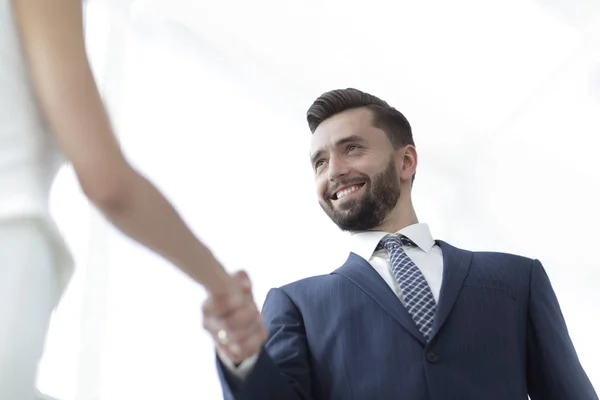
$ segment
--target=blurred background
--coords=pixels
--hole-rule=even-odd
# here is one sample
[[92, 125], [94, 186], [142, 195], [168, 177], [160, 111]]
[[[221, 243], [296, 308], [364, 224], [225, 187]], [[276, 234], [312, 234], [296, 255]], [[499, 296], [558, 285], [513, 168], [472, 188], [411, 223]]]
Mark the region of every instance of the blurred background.
[[[596, 389], [600, 392], [600, 347], [596, 344], [600, 323], [600, 270], [598, 256], [600, 185], [600, 4], [597, 0], [405, 1], [304, 0], [294, 1], [88, 0], [86, 10], [88, 49], [98, 81], [128, 156], [174, 202], [186, 220], [231, 271], [246, 268], [254, 282], [257, 303], [261, 306], [268, 289], [311, 275], [327, 273], [340, 266], [347, 256], [347, 237], [328, 220], [317, 204], [308, 157], [310, 134], [304, 118], [308, 106], [320, 93], [337, 88], [354, 87], [377, 95], [403, 112], [412, 124], [420, 160], [413, 196], [420, 221], [428, 223], [434, 236], [466, 249], [511, 252], [541, 260], [552, 280], [580, 358]], [[53, 189], [52, 208], [77, 260], [77, 272], [53, 319], [38, 382], [40, 390], [62, 400], [221, 399], [212, 342], [202, 328], [200, 309], [205, 293], [170, 266], [117, 233], [92, 210], [79, 190], [72, 169], [64, 168]]]

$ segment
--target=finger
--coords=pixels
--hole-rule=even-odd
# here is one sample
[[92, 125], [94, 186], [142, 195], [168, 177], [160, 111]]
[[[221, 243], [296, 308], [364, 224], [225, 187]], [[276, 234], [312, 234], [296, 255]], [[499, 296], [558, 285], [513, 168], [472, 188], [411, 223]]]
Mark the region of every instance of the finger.
[[238, 365], [242, 363], [245, 359], [245, 358], [240, 356], [236, 353], [232, 352], [230, 348], [221, 344], [217, 344], [218, 351], [233, 363], [233, 364]]
[[210, 333], [213, 338], [216, 338], [217, 333], [221, 328], [222, 330], [221, 325], [219, 319], [214, 317], [205, 317], [203, 320], [203, 328]]
[[259, 316], [258, 312], [255, 307], [249, 306], [242, 309], [240, 309], [225, 318], [219, 319], [219, 329], [225, 329], [228, 333], [230, 340], [237, 341], [246, 336], [248, 332], [252, 330]]
[[238, 364], [258, 353], [260, 351], [262, 342], [260, 339], [249, 339], [243, 343], [243, 345], [235, 343], [235, 342], [226, 346], [219, 343], [217, 346], [221, 352], [227, 356], [231, 361]]
[[246, 309], [241, 309], [225, 318], [213, 316], [205, 316], [202, 321], [203, 327], [211, 336], [216, 344], [220, 344], [219, 332], [223, 330], [227, 333], [227, 337], [229, 341], [228, 345], [232, 345], [231, 351], [236, 352], [237, 343], [245, 338], [254, 330], [257, 323], [263, 325], [262, 318], [254, 306]]
[[230, 339], [228, 334], [229, 343], [225, 344], [221, 343], [218, 333], [220, 331], [214, 331], [215, 327], [210, 327], [209, 331], [215, 344], [219, 351], [225, 355], [229, 360], [234, 361], [238, 361], [240, 358], [239, 354], [240, 350], [239, 345], [234, 341]]
[[211, 293], [205, 301], [202, 308], [204, 314], [209, 314], [226, 315], [244, 302], [248, 300], [248, 297], [253, 300], [252, 287], [248, 275], [245, 271], [238, 271], [231, 277], [235, 287], [232, 291], [226, 294], [220, 293]]
[[222, 317], [232, 313], [237, 309], [246, 305], [248, 301], [248, 295], [242, 291], [225, 296], [211, 296], [202, 304], [202, 311], [203, 315], [218, 316]]
[[255, 308], [253, 311], [245, 316], [243, 322], [233, 328], [228, 336], [232, 343], [236, 343], [243, 347], [245, 344], [251, 337], [259, 335], [266, 336], [267, 331], [261, 316]]
[[261, 349], [267, 338], [267, 333], [265, 328], [260, 324], [253, 324], [252, 329], [246, 332], [246, 335], [235, 342], [237, 349], [230, 349], [234, 356], [238, 357], [243, 360], [257, 354]]
[[224, 330], [227, 332], [229, 341], [235, 341], [244, 337], [249, 330], [255, 319], [256, 319], [255, 312], [250, 309], [240, 309], [224, 317], [212, 316], [208, 316], [203, 319], [203, 326], [216, 340], [219, 331]]
[[241, 285], [242, 289], [247, 292], [252, 290], [252, 285], [249, 276], [247, 272], [243, 270], [241, 270], [236, 272], [233, 276], [234, 280]]
[[255, 308], [252, 313], [246, 313], [246, 315], [240, 315], [236, 325], [227, 330], [229, 343], [224, 345], [219, 341], [218, 332], [223, 328], [224, 322], [217, 319], [212, 319], [207, 321], [208, 329], [218, 347], [227, 349], [227, 355], [233, 360], [244, 359], [251, 356], [257, 352], [267, 336], [265, 327], [261, 317]]

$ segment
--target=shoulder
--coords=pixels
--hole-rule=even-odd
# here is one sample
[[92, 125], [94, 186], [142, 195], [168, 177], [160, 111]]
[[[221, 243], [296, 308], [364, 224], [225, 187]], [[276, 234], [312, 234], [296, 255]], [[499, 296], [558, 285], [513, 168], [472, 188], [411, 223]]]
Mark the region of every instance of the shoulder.
[[331, 294], [331, 284], [337, 277], [330, 275], [320, 275], [306, 278], [278, 287], [272, 288], [268, 291], [262, 307], [262, 315], [269, 324], [276, 320], [280, 322], [284, 320], [288, 322], [294, 320], [303, 319], [302, 315], [309, 314], [314, 314], [314, 311], [319, 310], [323, 308], [323, 300]]
[[474, 262], [483, 262], [487, 264], [502, 267], [506, 267], [508, 268], [516, 266], [522, 267], [523, 266], [531, 266], [534, 261], [534, 259], [520, 255], [509, 253], [502, 252], [484, 251], [472, 251]]
[[333, 274], [325, 274], [321, 275], [313, 276], [294, 281], [278, 288], [287, 294], [291, 297], [306, 295], [314, 295], [325, 289], [329, 290], [330, 286], [335, 283], [336, 280], [339, 280], [339, 277]]
[[531, 277], [532, 270], [536, 260], [519, 255], [501, 252], [483, 251], [478, 252], [473, 252], [473, 260], [471, 268], [471, 273], [472, 277], [478, 277], [484, 279], [490, 279], [502, 281], [516, 285], [525, 289], [528, 287]]
[[458, 249], [443, 242], [442, 247], [442, 252], [446, 251], [457, 252], [470, 256], [470, 266], [467, 280], [491, 280], [525, 284], [529, 282], [532, 270], [539, 263], [536, 259], [506, 252], [496, 251], [471, 251]]
[[324, 296], [329, 296], [335, 286], [340, 284], [343, 280], [338, 276], [334, 274], [325, 274], [323, 275], [313, 276], [305, 278], [277, 287], [270, 289], [265, 300], [265, 305], [272, 303], [277, 303], [281, 306], [284, 304], [301, 308], [307, 307], [320, 304]]
[[470, 250], [459, 248], [445, 242], [437, 240], [436, 243], [442, 251], [442, 253], [447, 251], [460, 253], [472, 257], [472, 263], [483, 263], [490, 266], [506, 267], [517, 266], [531, 266], [535, 260], [535, 259], [511, 253], [498, 251]]

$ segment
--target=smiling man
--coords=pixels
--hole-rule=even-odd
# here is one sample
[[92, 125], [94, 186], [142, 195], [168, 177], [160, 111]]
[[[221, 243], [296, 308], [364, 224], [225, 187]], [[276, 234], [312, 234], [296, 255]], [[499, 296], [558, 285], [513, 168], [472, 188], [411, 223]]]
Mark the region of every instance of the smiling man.
[[[403, 211], [411, 211], [409, 215], [405, 215], [402, 219], [417, 220], [411, 206], [400, 207], [399, 200], [410, 203], [410, 196], [401, 196], [401, 173], [411, 180], [417, 164], [417, 159], [409, 123], [398, 111], [394, 116], [391, 110], [382, 111], [383, 116], [379, 115], [376, 107], [352, 108], [327, 117], [331, 112], [317, 101], [309, 113], [309, 124], [313, 133], [311, 163], [315, 174], [317, 193], [321, 207], [337, 226], [346, 231], [386, 230], [387, 225], [397, 225]], [[399, 132], [395, 135], [386, 135], [384, 131]]]
[[[308, 278], [270, 291], [264, 303], [263, 317], [270, 336], [253, 357], [235, 365], [220, 352], [218, 366], [225, 399], [295, 400], [446, 399], [527, 400], [593, 400], [598, 398], [578, 359], [549, 279], [539, 261], [509, 254], [467, 251], [433, 239], [427, 225], [419, 222], [411, 200], [411, 192], [418, 160], [409, 122], [401, 113], [376, 97], [354, 89], [325, 92], [308, 110], [308, 123], [313, 134], [310, 157], [320, 205], [335, 224], [351, 234], [353, 249], [344, 265], [327, 275]], [[204, 315], [208, 318], [218, 319], [218, 315]]]

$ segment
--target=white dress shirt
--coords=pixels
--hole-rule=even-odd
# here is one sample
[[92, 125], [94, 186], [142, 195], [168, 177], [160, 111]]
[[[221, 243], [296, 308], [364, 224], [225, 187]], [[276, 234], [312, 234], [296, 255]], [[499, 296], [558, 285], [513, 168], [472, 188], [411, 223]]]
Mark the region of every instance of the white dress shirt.
[[[420, 270], [427, 282], [437, 304], [442, 284], [443, 268], [443, 261], [441, 248], [435, 242], [430, 232], [428, 225], [423, 223], [418, 223], [406, 227], [395, 233], [405, 236], [411, 240], [417, 246], [403, 246], [404, 251]], [[370, 231], [351, 234], [351, 248], [353, 252], [368, 261], [402, 301], [402, 294], [397, 281], [392, 272], [389, 257], [388, 251], [384, 249], [375, 251], [378, 244], [389, 232]]]
[[[419, 269], [428, 283], [437, 304], [440, 295], [443, 273], [443, 260], [441, 248], [435, 242], [430, 232], [428, 225], [423, 223], [418, 223], [406, 227], [395, 233], [408, 237], [417, 246], [402, 246], [405, 252]], [[390, 287], [402, 302], [402, 295], [399, 285], [392, 272], [388, 252], [384, 249], [375, 251], [379, 242], [390, 233], [381, 231], [367, 231], [350, 234], [350, 247], [351, 251], [368, 261]], [[241, 382], [249, 375], [256, 361], [258, 355], [249, 358], [237, 367], [225, 356], [218, 352], [219, 357], [232, 377]]]

